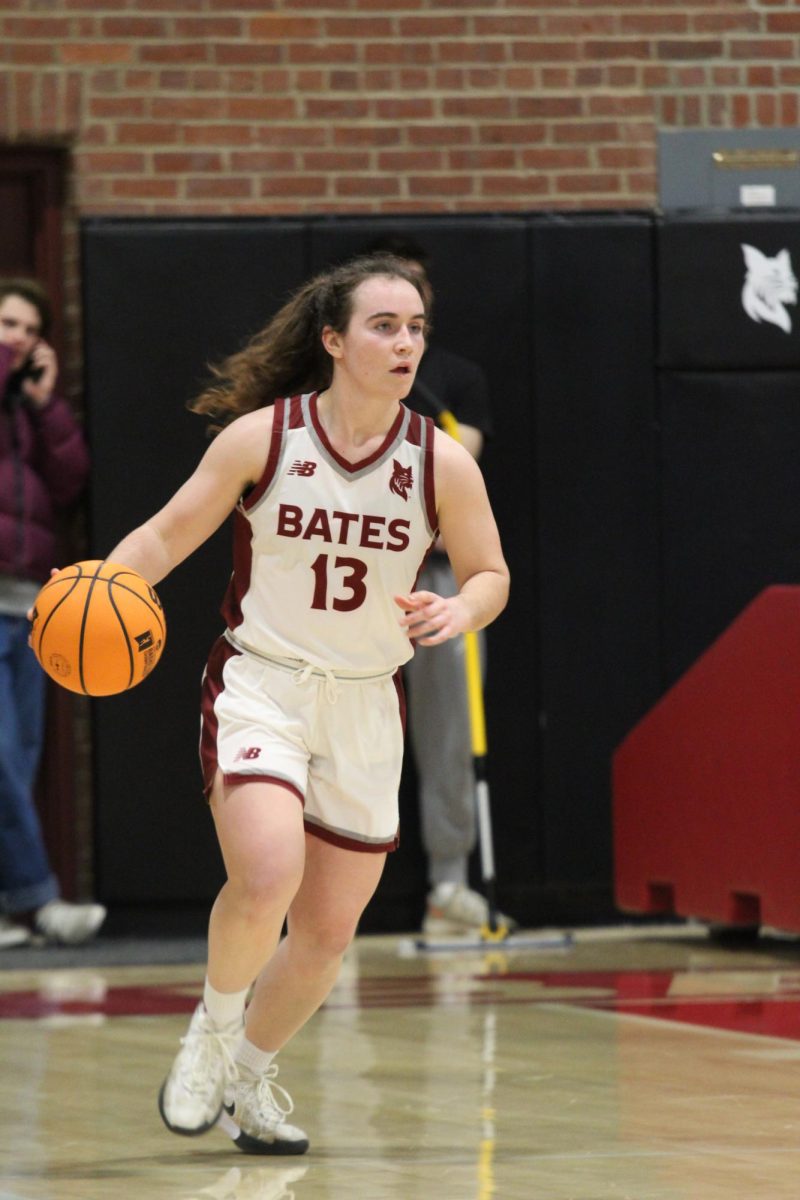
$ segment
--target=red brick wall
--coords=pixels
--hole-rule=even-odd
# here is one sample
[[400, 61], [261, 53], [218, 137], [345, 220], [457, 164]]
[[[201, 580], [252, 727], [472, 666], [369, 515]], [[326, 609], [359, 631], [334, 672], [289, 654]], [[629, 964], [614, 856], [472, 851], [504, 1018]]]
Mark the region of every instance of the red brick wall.
[[75, 207], [80, 214], [202, 214], [451, 211], [594, 207], [650, 207], [656, 200], [655, 133], [657, 128], [796, 125], [800, 76], [800, 10], [795, 0], [481, 0], [109, 0], [5, 0], [0, 9], [0, 141], [68, 143], [73, 153]]
[[[649, 207], [656, 201], [655, 137], [658, 127], [796, 126], [800, 77], [800, 6], [792, 0], [327, 0], [0, 0], [0, 143], [45, 143], [69, 147], [72, 166], [64, 245], [70, 393], [81, 395], [77, 216], [94, 214], [277, 214], [335, 212], [413, 212]], [[87, 821], [89, 782], [88, 730], [80, 723], [80, 820]], [[90, 890], [83, 862], [81, 892]]]

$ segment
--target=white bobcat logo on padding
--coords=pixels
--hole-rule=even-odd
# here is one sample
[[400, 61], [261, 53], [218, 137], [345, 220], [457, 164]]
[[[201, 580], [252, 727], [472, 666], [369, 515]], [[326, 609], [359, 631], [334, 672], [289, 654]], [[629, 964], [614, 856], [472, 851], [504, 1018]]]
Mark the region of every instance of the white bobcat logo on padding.
[[773, 257], [769, 257], [751, 245], [742, 244], [747, 272], [742, 292], [742, 303], [745, 311], [750, 318], [759, 323], [763, 321], [777, 325], [787, 333], [791, 332], [792, 326], [791, 316], [784, 305], [797, 303], [798, 281], [792, 269], [789, 251], [784, 249]]

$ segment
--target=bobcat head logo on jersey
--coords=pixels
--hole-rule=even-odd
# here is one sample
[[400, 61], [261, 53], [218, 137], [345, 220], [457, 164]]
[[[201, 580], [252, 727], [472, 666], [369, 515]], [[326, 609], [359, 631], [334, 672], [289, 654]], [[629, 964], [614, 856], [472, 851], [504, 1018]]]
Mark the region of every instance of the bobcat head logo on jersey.
[[798, 281], [792, 270], [789, 251], [784, 249], [773, 257], [769, 257], [751, 245], [741, 244], [747, 271], [742, 293], [742, 304], [747, 315], [757, 323], [764, 321], [778, 326], [788, 334], [792, 328], [791, 316], [784, 305], [797, 303]]
[[400, 496], [404, 501], [408, 500], [409, 492], [413, 485], [413, 478], [411, 466], [405, 467], [396, 460], [393, 460], [393, 473], [389, 485], [390, 491]]

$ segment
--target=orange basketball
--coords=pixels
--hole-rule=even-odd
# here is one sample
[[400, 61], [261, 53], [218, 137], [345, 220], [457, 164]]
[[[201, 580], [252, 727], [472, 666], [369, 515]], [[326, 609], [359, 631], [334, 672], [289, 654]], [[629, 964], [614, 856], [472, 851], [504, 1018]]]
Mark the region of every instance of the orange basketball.
[[156, 592], [138, 573], [123, 565], [101, 560], [74, 563], [51, 577], [38, 594], [33, 610], [31, 645], [41, 666], [52, 679], [65, 688], [90, 696], [103, 696], [121, 693], [139, 684], [157, 664], [164, 648], [166, 633], [164, 612]]

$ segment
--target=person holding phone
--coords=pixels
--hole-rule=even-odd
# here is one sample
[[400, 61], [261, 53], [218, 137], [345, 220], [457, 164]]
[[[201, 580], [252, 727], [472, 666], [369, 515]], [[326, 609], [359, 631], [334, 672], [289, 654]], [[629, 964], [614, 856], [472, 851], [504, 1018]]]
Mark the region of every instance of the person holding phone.
[[0, 280], [0, 948], [24, 944], [38, 934], [47, 941], [74, 944], [94, 936], [105, 918], [106, 910], [99, 904], [74, 904], [63, 900], [46, 852], [33, 795], [41, 752], [44, 726], [46, 678], [28, 645], [29, 623], [26, 615], [56, 560], [56, 524], [59, 511], [78, 498], [88, 475], [88, 453], [82, 432], [66, 400], [57, 394], [58, 359], [47, 339], [51, 318], [48, 296], [35, 280]]

